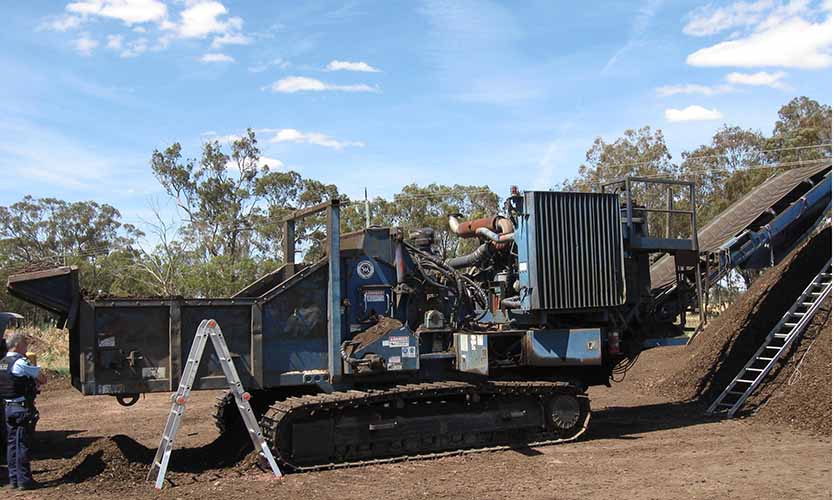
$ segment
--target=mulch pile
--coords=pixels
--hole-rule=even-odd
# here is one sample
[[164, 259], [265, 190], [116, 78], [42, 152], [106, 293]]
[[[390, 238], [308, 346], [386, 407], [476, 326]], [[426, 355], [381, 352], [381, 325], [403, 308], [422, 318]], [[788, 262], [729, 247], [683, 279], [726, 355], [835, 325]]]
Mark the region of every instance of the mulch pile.
[[100, 482], [107, 482], [117, 480], [123, 482], [139, 482], [144, 480], [154, 452], [125, 435], [118, 435], [99, 439], [90, 444], [61, 467], [53, 472], [54, 478], [49, 478], [59, 483], [77, 483], [89, 480]]
[[[764, 341], [768, 333], [831, 256], [831, 227], [807, 240], [776, 266], [765, 271], [740, 298], [719, 317], [708, 324], [705, 330], [686, 348], [672, 353], [676, 357], [668, 361], [677, 368], [652, 384], [655, 391], [674, 400], [700, 400], [707, 403], [714, 399], [738, 373]], [[786, 360], [767, 378], [761, 390], [751, 398], [751, 405], [744, 409], [753, 411], [762, 406], [769, 420], [774, 413], [778, 422], [796, 419], [801, 427], [818, 432], [830, 429], [831, 394], [830, 389], [830, 300], [810, 325], [810, 330], [788, 354]], [[777, 380], [787, 380], [794, 369], [790, 367], [800, 358], [813, 341], [815, 345], [800, 371], [799, 381], [778, 394], [773, 389], [778, 387]], [[811, 410], [811, 416], [803, 420], [802, 413], [807, 408]], [[819, 392], [807, 390], [819, 386]]]
[[[144, 483], [156, 450], [146, 447], [124, 434], [95, 440], [58, 468], [51, 471], [46, 484], [91, 483], [109, 483], [117, 481], [129, 488]], [[166, 479], [177, 484], [188, 484], [198, 481], [200, 477], [212, 479], [233, 476], [252, 476], [261, 472], [270, 472], [268, 465], [258, 453], [246, 451], [251, 442], [244, 445], [241, 441], [234, 443], [221, 437], [209, 444], [198, 448], [181, 448], [177, 446], [173, 451]]]
[[769, 381], [765, 382], [751, 397], [745, 409], [755, 413], [754, 420], [765, 423], [788, 425], [795, 428], [831, 437], [831, 373], [831, 313], [829, 296], [821, 311], [817, 313], [799, 343], [784, 362], [776, 367], [768, 376]]

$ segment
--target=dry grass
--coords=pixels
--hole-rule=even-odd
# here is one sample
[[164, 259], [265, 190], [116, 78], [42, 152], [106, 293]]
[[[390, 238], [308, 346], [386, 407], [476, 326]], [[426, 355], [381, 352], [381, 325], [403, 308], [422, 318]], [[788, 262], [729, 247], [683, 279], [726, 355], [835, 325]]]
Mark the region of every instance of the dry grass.
[[[23, 327], [17, 330], [22, 330], [27, 333], [30, 339], [30, 344], [28, 350], [36, 354], [38, 365], [50, 370], [61, 373], [65, 373], [69, 372], [69, 333], [66, 329], [50, 328]], [[7, 335], [12, 330], [7, 330]]]

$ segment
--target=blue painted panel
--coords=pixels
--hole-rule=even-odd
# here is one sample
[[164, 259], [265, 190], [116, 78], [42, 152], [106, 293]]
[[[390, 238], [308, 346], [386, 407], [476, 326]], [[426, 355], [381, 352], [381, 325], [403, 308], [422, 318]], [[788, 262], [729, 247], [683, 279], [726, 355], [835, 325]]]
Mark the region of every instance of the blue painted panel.
[[349, 299], [350, 305], [345, 309], [349, 330], [353, 332], [360, 330], [360, 323], [376, 314], [394, 317], [391, 288], [396, 281], [396, 272], [394, 268], [367, 256], [344, 259], [344, 283], [346, 287], [343, 298]]
[[264, 304], [262, 321], [263, 341], [263, 357], [264, 385], [269, 386], [279, 383], [279, 375], [284, 372], [320, 369], [325, 370], [328, 366], [327, 343], [327, 268], [326, 265], [307, 278], [302, 280]]
[[587, 328], [585, 329], [528, 331], [523, 341], [523, 356], [527, 365], [536, 366], [558, 366], [601, 365], [601, 330], [597, 328]]

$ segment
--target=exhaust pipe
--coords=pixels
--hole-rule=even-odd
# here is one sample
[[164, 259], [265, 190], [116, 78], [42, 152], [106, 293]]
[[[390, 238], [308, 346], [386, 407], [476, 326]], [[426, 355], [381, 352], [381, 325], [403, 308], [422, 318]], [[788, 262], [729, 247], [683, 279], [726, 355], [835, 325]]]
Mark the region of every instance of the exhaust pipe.
[[448, 222], [450, 230], [462, 238], [467, 238], [480, 237], [492, 241], [497, 247], [501, 244], [505, 244], [513, 240], [514, 226], [511, 220], [501, 216], [488, 217], [460, 222], [458, 219], [458, 214], [453, 214], [448, 216]]

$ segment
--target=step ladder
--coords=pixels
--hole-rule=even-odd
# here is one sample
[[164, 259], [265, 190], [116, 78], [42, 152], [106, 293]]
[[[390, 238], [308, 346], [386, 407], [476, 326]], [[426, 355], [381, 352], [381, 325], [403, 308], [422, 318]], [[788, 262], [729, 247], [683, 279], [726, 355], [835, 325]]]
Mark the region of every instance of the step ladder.
[[763, 344], [722, 393], [706, 410], [707, 415], [726, 413], [727, 418], [732, 417], [740, 408], [793, 343], [807, 328], [810, 321], [830, 292], [832, 287], [831, 258], [825, 265], [769, 333]]
[[218, 323], [212, 319], [202, 321], [197, 330], [177, 391], [172, 397], [172, 405], [157, 452], [146, 479], [150, 480], [157, 470], [155, 489], [162, 489], [173, 446], [199, 366], [208, 338], [211, 340], [235, 401], [255, 449], [266, 459], [276, 477], [283, 476], [260, 431], [259, 426], [249, 403], [250, 396], [243, 388]]

